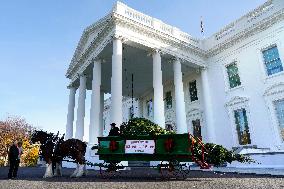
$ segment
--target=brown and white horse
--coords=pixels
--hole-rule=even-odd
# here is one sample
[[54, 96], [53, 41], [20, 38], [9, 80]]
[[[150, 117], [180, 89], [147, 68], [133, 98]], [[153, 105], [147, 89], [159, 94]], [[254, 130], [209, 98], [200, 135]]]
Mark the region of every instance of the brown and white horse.
[[[61, 165], [63, 158], [67, 157], [73, 159], [77, 164], [77, 168], [70, 177], [80, 177], [86, 174], [85, 157], [86, 149], [87, 145], [80, 140], [76, 139], [69, 139], [64, 142], [64, 137], [58, 137], [58, 134], [56, 135], [42, 131], [34, 131], [31, 138], [32, 143], [40, 142], [40, 146], [41, 154], [43, 158], [47, 165], [45, 174], [44, 178], [55, 176], [61, 176], [62, 174], [61, 169]], [[53, 175], [53, 163], [56, 167]]]

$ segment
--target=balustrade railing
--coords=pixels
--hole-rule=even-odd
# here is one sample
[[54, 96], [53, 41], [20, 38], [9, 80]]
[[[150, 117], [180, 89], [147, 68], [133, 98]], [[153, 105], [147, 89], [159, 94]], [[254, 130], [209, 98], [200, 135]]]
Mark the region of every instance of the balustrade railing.
[[117, 2], [116, 6], [113, 8], [113, 12], [117, 12], [116, 13], [132, 20], [149, 27], [166, 34], [171, 35], [171, 36], [183, 41], [190, 43], [193, 45], [197, 46], [200, 40], [192, 38], [189, 34], [188, 34], [175, 27], [172, 26], [165, 23], [160, 20], [154, 18], [144, 14], [131, 8], [120, 2]]

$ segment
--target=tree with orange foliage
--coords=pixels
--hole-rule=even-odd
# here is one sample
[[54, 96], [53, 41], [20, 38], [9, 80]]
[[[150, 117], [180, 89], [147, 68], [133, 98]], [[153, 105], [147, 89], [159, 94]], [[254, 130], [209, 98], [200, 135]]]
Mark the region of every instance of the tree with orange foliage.
[[30, 145], [30, 138], [32, 131], [34, 128], [31, 124], [27, 123], [26, 120], [20, 117], [12, 116], [14, 117], [9, 117], [5, 120], [0, 122], [0, 166], [7, 165], [8, 161], [8, 152], [9, 148], [14, 141], [17, 140], [21, 140], [23, 143], [23, 154], [21, 158], [21, 165], [28, 165], [26, 166], [34, 165], [36, 164], [38, 157], [39, 150], [39, 146], [37, 145]]

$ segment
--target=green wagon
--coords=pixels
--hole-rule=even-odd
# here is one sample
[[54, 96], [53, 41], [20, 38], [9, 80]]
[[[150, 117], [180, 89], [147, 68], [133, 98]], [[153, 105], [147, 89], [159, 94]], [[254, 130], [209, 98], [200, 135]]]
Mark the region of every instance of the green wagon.
[[[98, 150], [96, 154], [99, 155], [99, 159], [105, 161], [101, 166], [101, 170], [102, 172], [104, 167], [106, 172], [118, 171], [128, 166], [119, 165], [121, 161], [157, 161], [161, 162], [156, 166], [161, 173], [166, 171], [176, 173], [181, 173], [181, 176], [189, 170], [189, 166], [188, 166], [183, 162], [194, 162], [198, 164], [201, 168], [205, 169], [210, 167], [204, 160], [204, 153], [205, 149], [200, 139], [195, 137], [188, 133], [183, 134], [169, 134], [153, 136], [146, 135], [134, 136], [125, 138], [117, 136], [102, 137], [98, 137]], [[194, 156], [194, 143], [199, 143], [202, 147], [202, 155], [200, 159]]]

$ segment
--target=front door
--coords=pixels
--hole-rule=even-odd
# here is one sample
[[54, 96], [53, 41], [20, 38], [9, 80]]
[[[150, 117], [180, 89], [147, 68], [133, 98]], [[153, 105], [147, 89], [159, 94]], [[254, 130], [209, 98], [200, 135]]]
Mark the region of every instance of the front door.
[[201, 128], [200, 119], [195, 119], [197, 120], [192, 120], [193, 131], [193, 135], [196, 137], [200, 138], [202, 141]]

